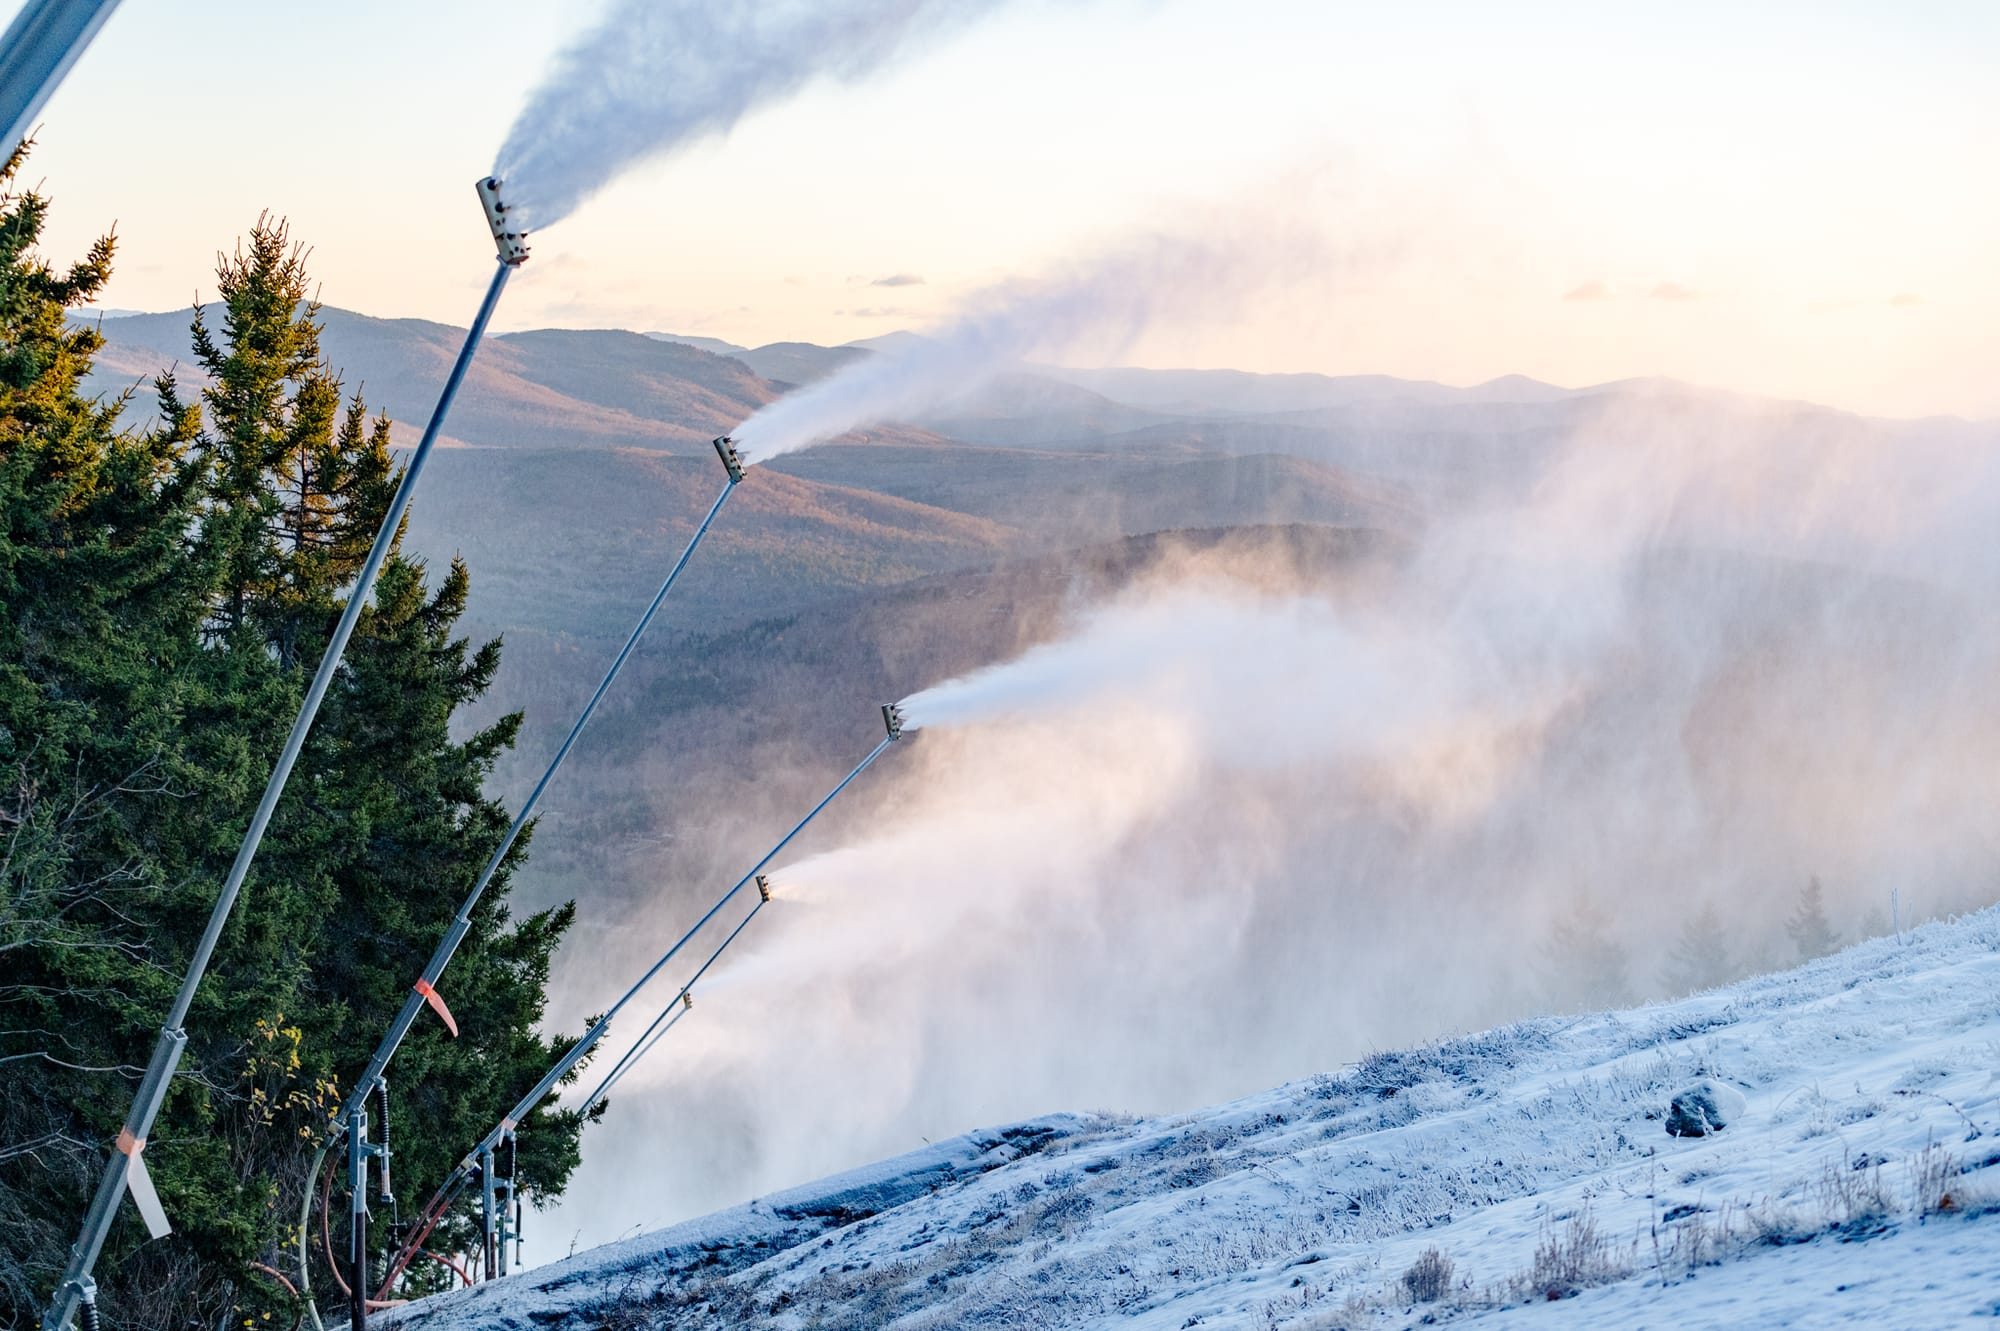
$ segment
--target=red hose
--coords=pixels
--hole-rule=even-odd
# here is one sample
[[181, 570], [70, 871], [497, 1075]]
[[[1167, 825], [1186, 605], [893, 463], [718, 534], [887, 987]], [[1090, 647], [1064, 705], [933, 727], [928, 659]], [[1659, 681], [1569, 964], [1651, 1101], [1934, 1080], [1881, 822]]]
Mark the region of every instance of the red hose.
[[303, 1305], [296, 1286], [278, 1270], [262, 1262], [252, 1262], [252, 1268], [268, 1276], [281, 1285], [295, 1300], [301, 1303], [300, 1310], [291, 1331], [297, 1331], [303, 1323], [305, 1316]]
[[458, 1275], [466, 1287], [470, 1287], [475, 1283], [473, 1279], [461, 1265], [447, 1256], [436, 1253], [426, 1249], [418, 1249], [419, 1254], [446, 1266]]
[[431, 1255], [421, 1247], [440, 1220], [459, 1190], [448, 1180], [426, 1205], [421, 1222], [391, 1261], [384, 1281], [377, 1291], [377, 1298], [383, 1297], [407, 1268], [410, 1261], [420, 1252]]
[[[341, 1264], [334, 1254], [330, 1234], [330, 1215], [331, 1171], [323, 1175], [323, 1184], [321, 1190], [321, 1210], [323, 1251], [332, 1274], [343, 1295], [351, 1298], [351, 1289], [346, 1283], [341, 1272]], [[371, 1309], [384, 1309], [403, 1305], [409, 1300], [383, 1300], [378, 1298], [365, 1300], [366, 1306]]]

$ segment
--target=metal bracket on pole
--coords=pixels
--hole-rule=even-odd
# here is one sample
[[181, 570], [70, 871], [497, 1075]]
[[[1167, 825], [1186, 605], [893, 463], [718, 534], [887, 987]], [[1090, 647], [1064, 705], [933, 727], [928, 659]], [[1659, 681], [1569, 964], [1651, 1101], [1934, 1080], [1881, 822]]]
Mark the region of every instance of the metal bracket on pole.
[[78, 1308], [83, 1324], [83, 1331], [99, 1331], [99, 1321], [96, 1304], [97, 1288], [93, 1279], [87, 1275], [75, 1282], [78, 1299]]

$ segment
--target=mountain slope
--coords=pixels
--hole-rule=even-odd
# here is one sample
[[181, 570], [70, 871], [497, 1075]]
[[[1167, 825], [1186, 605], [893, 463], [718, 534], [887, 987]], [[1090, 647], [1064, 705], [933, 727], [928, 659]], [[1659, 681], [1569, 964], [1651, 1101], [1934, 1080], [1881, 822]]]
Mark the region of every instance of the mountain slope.
[[[678, 556], [725, 481], [715, 457], [683, 458], [641, 448], [592, 450], [455, 448], [439, 450], [411, 516], [410, 547], [433, 554], [462, 553], [476, 570], [471, 611], [482, 624], [581, 634], [622, 633]], [[990, 562], [1020, 544], [1017, 533], [995, 521], [856, 487], [817, 482], [758, 467], [749, 473], [715, 523], [677, 596], [672, 621], [683, 626], [733, 622], [846, 592]]]
[[[695, 453], [775, 395], [775, 390], [741, 362], [681, 344], [617, 331], [546, 330], [488, 337], [473, 363], [449, 421], [451, 438], [500, 446], [608, 447], [639, 446]], [[437, 393], [463, 341], [463, 329], [421, 320], [375, 318], [332, 307], [321, 307], [323, 352], [350, 392], [362, 390], [371, 408], [386, 413], [409, 433], [399, 441], [413, 442], [435, 405]], [[137, 386], [134, 410], [140, 419], [154, 411], [149, 384], [152, 375], [177, 366], [185, 389], [199, 383], [189, 339], [190, 311], [106, 319], [101, 326], [108, 342], [89, 387], [108, 394]], [[211, 306], [208, 315], [219, 333], [219, 313]]]
[[772, 469], [813, 481], [868, 489], [997, 521], [1046, 541], [1070, 544], [1178, 528], [1297, 522], [1401, 527], [1415, 519], [1415, 504], [1405, 493], [1304, 458], [1281, 456], [1217, 456], [1188, 450], [1108, 452], [979, 447], [945, 441], [930, 444], [892, 440], [810, 450], [774, 461]]
[[[1511, 1327], [1865, 1326], [1930, 1329], [1991, 1319], [2000, 1262], [2000, 1085], [1989, 1065], [2000, 1027], [2000, 908], [1674, 1003], [1568, 1020], [1543, 1019], [1365, 1060], [1341, 1072], [1194, 1114], [1150, 1121], [1067, 1114], [985, 1131], [399, 1312], [387, 1325], [438, 1330], [745, 1325], [778, 1327], [1390, 1327], [1446, 1320]], [[1668, 1136], [1662, 1118], [1675, 1091], [1705, 1077], [1739, 1088], [1748, 1105], [1730, 1125], [1702, 1137]]]

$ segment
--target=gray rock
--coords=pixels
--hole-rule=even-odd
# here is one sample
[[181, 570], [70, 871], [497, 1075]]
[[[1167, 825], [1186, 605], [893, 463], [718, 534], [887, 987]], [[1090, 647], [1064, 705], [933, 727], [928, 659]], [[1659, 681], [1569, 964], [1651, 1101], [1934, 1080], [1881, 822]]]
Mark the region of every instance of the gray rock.
[[1744, 1097], [1732, 1087], [1717, 1081], [1705, 1079], [1680, 1090], [1672, 1098], [1664, 1126], [1668, 1134], [1681, 1137], [1701, 1137], [1723, 1129], [1741, 1117], [1747, 1107]]

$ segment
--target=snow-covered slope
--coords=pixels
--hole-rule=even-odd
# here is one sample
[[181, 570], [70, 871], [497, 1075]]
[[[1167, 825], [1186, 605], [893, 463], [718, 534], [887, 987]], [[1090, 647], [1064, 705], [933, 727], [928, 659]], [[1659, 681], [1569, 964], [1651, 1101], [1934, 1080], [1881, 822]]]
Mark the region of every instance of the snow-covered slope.
[[[502, 1281], [414, 1305], [392, 1318], [398, 1328], [903, 1327], [1384, 1327], [1448, 1321], [1512, 1327], [1940, 1327], [2000, 1317], [2000, 908], [1678, 1002], [1579, 1018], [1538, 1020], [1366, 1060], [1343, 1071], [1193, 1114], [1147, 1120], [1061, 1115], [968, 1136]], [[1748, 1100], [1742, 1118], [1706, 1138], [1669, 1137], [1662, 1121], [1673, 1093], [1705, 1076], [1736, 1087]]]

